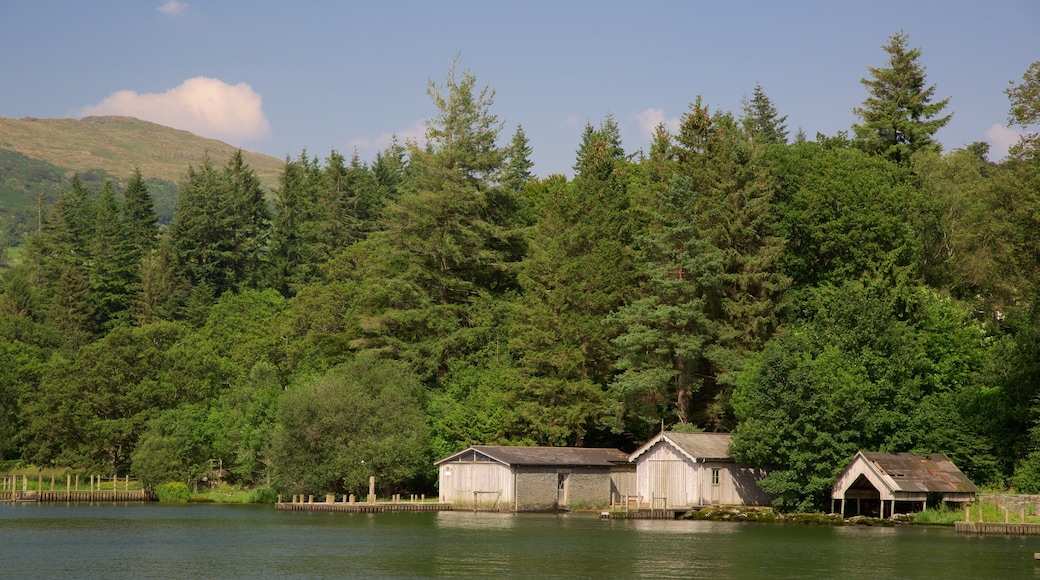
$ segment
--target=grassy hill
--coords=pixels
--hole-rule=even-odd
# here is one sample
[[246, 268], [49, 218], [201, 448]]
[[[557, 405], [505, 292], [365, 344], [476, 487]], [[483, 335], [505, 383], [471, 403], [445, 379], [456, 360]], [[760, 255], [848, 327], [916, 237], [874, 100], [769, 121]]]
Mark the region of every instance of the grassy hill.
[[[218, 168], [238, 149], [218, 140], [200, 137], [188, 132], [128, 117], [109, 116], [74, 119], [0, 118], [0, 148], [64, 169], [68, 173], [84, 173], [101, 170], [114, 180], [124, 181], [137, 166], [145, 177], [178, 183], [186, 174], [189, 165], [199, 166], [207, 153]], [[284, 161], [261, 154], [243, 151], [244, 160], [255, 170], [265, 187], [273, 188]]]
[[[89, 117], [82, 119], [15, 119], [0, 117], [0, 248], [19, 246], [26, 233], [38, 227], [38, 200], [53, 201], [74, 174], [78, 174], [83, 184], [96, 192], [105, 180], [113, 181], [120, 192], [135, 167], [140, 169], [151, 194], [161, 223], [172, 221], [176, 201], [177, 185], [186, 176], [189, 166], [199, 166], [208, 154], [216, 167], [221, 167], [237, 149], [221, 141], [199, 137], [191, 133], [128, 117]], [[256, 172], [263, 186], [269, 190], [275, 187], [284, 162], [269, 156], [243, 151], [244, 159]]]

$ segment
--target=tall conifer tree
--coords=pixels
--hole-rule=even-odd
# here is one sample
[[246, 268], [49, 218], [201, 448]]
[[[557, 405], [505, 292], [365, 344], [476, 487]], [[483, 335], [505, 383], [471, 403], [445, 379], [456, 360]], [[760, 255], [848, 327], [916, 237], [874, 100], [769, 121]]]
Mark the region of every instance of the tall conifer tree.
[[912, 154], [919, 149], [939, 147], [932, 136], [948, 123], [952, 115], [939, 116], [949, 102], [949, 97], [932, 102], [936, 87], [926, 85], [925, 67], [920, 63], [921, 49], [908, 47], [908, 36], [901, 31], [892, 36], [883, 48], [890, 57], [886, 67], [868, 67], [871, 77], [861, 79], [869, 94], [862, 106], [853, 110], [863, 123], [853, 125], [857, 144], [869, 153], [882, 155], [898, 162], [907, 162]]

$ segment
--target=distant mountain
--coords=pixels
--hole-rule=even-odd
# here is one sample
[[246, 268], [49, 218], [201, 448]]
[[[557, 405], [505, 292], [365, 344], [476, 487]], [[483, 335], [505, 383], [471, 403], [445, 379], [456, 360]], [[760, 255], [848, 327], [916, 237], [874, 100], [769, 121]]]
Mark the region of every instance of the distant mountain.
[[[0, 118], [0, 150], [8, 150], [62, 169], [70, 174], [102, 171], [114, 181], [124, 181], [137, 166], [144, 177], [177, 183], [183, 179], [190, 165], [199, 166], [207, 152], [216, 167], [222, 166], [237, 148], [217, 140], [200, 137], [188, 132], [129, 117], [104, 116], [75, 119]], [[262, 183], [269, 188], [276, 184], [284, 160], [257, 153], [243, 151], [244, 159], [256, 172]]]
[[[189, 166], [199, 166], [208, 154], [215, 167], [222, 167], [237, 148], [217, 140], [200, 137], [191, 133], [128, 117], [107, 116], [76, 119], [0, 118], [0, 247], [18, 245], [26, 232], [38, 227], [36, 207], [41, 197], [49, 203], [76, 173], [88, 188], [96, 191], [105, 180], [112, 180], [120, 191], [136, 166], [140, 169], [151, 194], [161, 223], [172, 221], [176, 200], [177, 184], [186, 177]], [[265, 188], [275, 188], [284, 161], [266, 155], [243, 151], [244, 160], [253, 168]]]

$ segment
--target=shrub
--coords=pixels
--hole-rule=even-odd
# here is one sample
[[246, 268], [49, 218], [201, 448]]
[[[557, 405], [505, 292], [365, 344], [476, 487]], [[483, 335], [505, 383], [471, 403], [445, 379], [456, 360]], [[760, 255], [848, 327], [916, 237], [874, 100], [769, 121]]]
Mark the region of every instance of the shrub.
[[160, 502], [167, 503], [185, 503], [189, 501], [191, 496], [191, 492], [186, 484], [182, 482], [170, 482], [157, 486], [156, 491], [157, 496]]
[[277, 502], [277, 494], [271, 488], [265, 487], [260, 487], [250, 491], [247, 502], [251, 503], [272, 504]]

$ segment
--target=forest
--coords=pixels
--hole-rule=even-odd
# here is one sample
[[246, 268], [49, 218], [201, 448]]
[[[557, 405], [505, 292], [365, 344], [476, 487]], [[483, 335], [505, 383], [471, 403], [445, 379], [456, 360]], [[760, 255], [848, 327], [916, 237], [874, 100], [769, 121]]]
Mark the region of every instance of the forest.
[[[172, 223], [160, 225], [145, 175], [93, 185], [72, 177], [20, 242], [20, 261], [0, 271], [0, 449], [7, 462], [139, 478], [148, 485], [201, 479], [220, 461], [226, 480], [288, 493], [361, 493], [373, 474], [385, 489], [418, 492], [435, 488], [433, 461], [473, 444], [608, 446], [630, 451], [662, 429], [732, 432], [735, 459], [770, 471], [761, 484], [783, 510], [824, 510], [834, 477], [857, 450], [947, 454], [978, 486], [1040, 493], [1040, 136], [1029, 132], [997, 163], [983, 142], [944, 152], [934, 136], [949, 120], [948, 103], [927, 80], [921, 51], [897, 32], [864, 78], [856, 125], [835, 135], [793, 133], [762, 87], [755, 86], [738, 111], [712, 110], [696, 95], [674, 133], [659, 125], [648, 151], [626, 151], [612, 117], [586, 126], [577, 143], [572, 175], [534, 176], [530, 144], [520, 124], [509, 132], [493, 112], [495, 92], [456, 65], [427, 91], [435, 109], [423, 143], [394, 141], [371, 161], [341, 155], [288, 157], [276, 189], [267, 192], [240, 154], [219, 167], [206, 158], [179, 183]], [[1040, 124], [1040, 60], [1007, 86], [1008, 123], [1026, 128]]]

